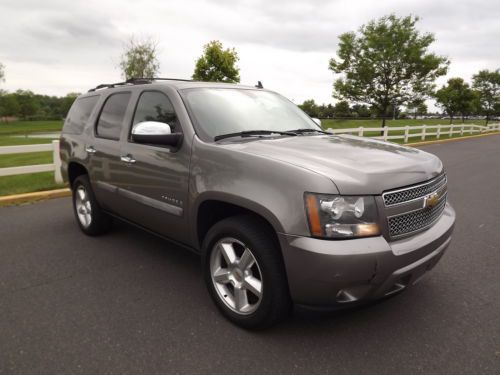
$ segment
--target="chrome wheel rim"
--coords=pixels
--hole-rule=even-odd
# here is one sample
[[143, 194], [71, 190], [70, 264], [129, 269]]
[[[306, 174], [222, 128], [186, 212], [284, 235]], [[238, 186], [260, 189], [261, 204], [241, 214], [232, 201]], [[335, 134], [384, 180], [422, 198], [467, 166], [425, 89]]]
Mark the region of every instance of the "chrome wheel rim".
[[80, 223], [83, 227], [87, 228], [91, 224], [92, 220], [92, 209], [90, 199], [87, 191], [84, 186], [80, 185], [77, 189], [75, 193], [75, 204], [77, 216]]
[[263, 280], [261, 271], [257, 261], [250, 249], [239, 240], [232, 238], [223, 238], [216, 243], [212, 250], [210, 260], [210, 269], [212, 282], [219, 297], [229, 309], [236, 313], [243, 315], [247, 315], [253, 313], [258, 307], [262, 299], [263, 291]]

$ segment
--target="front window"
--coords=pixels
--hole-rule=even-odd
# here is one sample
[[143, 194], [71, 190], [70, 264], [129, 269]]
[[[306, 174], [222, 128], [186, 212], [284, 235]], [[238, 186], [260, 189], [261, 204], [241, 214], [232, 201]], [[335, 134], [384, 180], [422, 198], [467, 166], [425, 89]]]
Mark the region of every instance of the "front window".
[[294, 104], [280, 95], [267, 91], [248, 89], [218, 88], [194, 88], [181, 91], [198, 135], [203, 141], [213, 141], [216, 136], [247, 131], [258, 131], [263, 130], [283, 132], [300, 129], [322, 130], [321, 128]]

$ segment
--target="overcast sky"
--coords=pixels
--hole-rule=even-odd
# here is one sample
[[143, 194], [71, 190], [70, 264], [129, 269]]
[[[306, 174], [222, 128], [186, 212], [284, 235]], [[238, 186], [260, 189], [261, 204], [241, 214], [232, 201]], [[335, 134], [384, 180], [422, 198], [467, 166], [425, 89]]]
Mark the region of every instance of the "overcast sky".
[[495, 69], [500, 67], [500, 2], [495, 0], [310, 0], [301, 2], [290, 0], [177, 0], [173, 1], [135, 0], [100, 0], [0, 0], [0, 60], [6, 67], [6, 82], [0, 84], [0, 88], [12, 91], [20, 88], [51, 95], [63, 95], [69, 92], [83, 92], [100, 83], [121, 81], [122, 77], [117, 67], [122, 50], [129, 36], [133, 34], [139, 37], [150, 36], [159, 42], [161, 70], [161, 77], [191, 78], [196, 58], [202, 53], [202, 46], [212, 39], [219, 39], [226, 47], [236, 47], [240, 57], [241, 83], [254, 84], [260, 79], [266, 87], [277, 91], [298, 103], [310, 97], [321, 103], [333, 102], [331, 97], [333, 74], [328, 69], [329, 59], [335, 55], [339, 34], [355, 30], [371, 19], [391, 13], [401, 16], [412, 14], [420, 16], [419, 30], [435, 33], [437, 40], [431, 50], [452, 59], [448, 76], [460, 76], [468, 80], [480, 69]]

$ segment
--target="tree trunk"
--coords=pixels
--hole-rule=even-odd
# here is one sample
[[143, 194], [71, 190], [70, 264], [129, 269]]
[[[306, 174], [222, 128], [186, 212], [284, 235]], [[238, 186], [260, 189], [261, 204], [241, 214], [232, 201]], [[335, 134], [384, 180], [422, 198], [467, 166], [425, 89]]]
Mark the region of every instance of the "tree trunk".
[[453, 124], [453, 115], [450, 115], [450, 124]]
[[382, 127], [381, 134], [379, 135], [383, 136], [384, 135], [384, 131], [383, 129], [386, 125], [385, 110], [384, 113], [382, 117]]
[[489, 121], [489, 114], [487, 114], [486, 117], [486, 122], [485, 126], [487, 126]]

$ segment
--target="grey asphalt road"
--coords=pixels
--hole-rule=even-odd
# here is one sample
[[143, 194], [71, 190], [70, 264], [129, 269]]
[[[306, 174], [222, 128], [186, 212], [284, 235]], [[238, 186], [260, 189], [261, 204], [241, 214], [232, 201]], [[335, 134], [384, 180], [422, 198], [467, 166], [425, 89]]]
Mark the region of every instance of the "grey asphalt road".
[[73, 218], [69, 199], [60, 199], [24, 206], [0, 208], [0, 374], [103, 374], [193, 374], [202, 373], [263, 374], [267, 373], [348, 374], [428, 373], [435, 374], [500, 374], [500, 135], [456, 142], [421, 147], [442, 158], [449, 176], [449, 196], [456, 209], [458, 217], [454, 239], [447, 253], [438, 265], [420, 284], [393, 298], [362, 308], [340, 312], [318, 313], [299, 310], [285, 323], [265, 332], [254, 333], [241, 330], [224, 320], [210, 301], [201, 278], [197, 256], [125, 224], [118, 224], [111, 234], [98, 238], [87, 237], [80, 232]]

